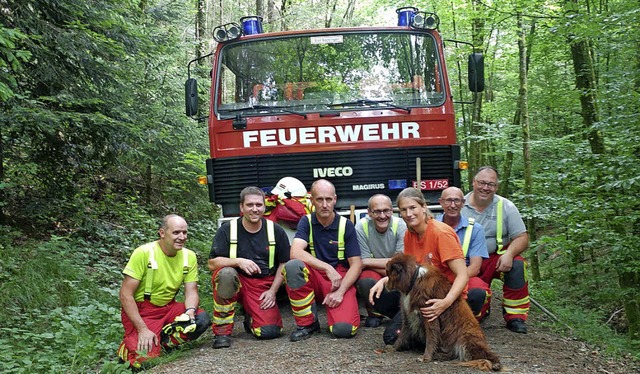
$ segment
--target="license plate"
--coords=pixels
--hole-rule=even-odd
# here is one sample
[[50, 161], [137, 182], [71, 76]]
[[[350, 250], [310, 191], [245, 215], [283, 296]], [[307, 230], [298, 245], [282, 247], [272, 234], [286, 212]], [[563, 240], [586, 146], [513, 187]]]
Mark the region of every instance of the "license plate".
[[422, 190], [443, 190], [449, 187], [448, 180], [449, 179], [430, 179], [428, 180], [421, 180], [420, 182], [420, 186], [418, 187], [418, 183], [415, 181], [412, 182], [414, 188], [420, 188]]

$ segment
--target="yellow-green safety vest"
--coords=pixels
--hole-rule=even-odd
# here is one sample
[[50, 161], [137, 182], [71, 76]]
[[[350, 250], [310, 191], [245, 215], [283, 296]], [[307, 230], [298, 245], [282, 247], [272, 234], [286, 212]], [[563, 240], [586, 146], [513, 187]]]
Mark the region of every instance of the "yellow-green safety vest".
[[502, 221], [503, 213], [503, 205], [504, 205], [502, 197], [498, 197], [498, 201], [496, 207], [497, 211], [496, 214], [497, 218], [496, 227], [496, 234], [497, 248], [496, 252], [499, 256], [506, 252], [506, 250], [503, 250], [502, 234], [503, 228], [503, 219]]
[[463, 255], [466, 258], [469, 247], [471, 236], [472, 236], [473, 226], [475, 223], [475, 219], [473, 218], [468, 218], [468, 226], [466, 227], [462, 245]]
[[[275, 235], [274, 222], [270, 220], [265, 220], [267, 224], [267, 238], [269, 245], [269, 269], [273, 268], [275, 261], [275, 244], [276, 246]], [[230, 221], [230, 247], [229, 258], [234, 260], [237, 256], [238, 230], [238, 219], [234, 219]]]
[[[345, 243], [344, 239], [346, 227], [347, 219], [343, 216], [339, 216], [338, 239], [338, 252], [337, 256], [339, 261], [345, 260], [344, 250], [345, 252]], [[316, 257], [313, 242], [313, 232], [311, 214], [307, 214], [307, 218], [309, 222], [309, 240], [308, 244], [312, 256]]]

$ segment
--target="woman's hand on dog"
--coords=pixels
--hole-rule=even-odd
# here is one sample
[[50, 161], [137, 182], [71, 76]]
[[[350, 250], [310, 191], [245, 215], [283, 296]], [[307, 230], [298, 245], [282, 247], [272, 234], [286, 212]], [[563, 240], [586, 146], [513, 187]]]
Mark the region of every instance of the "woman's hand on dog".
[[370, 290], [369, 297], [369, 301], [371, 305], [372, 305], [376, 304], [374, 300], [379, 298], [389, 278], [387, 277], [382, 277]]
[[423, 317], [427, 319], [430, 322], [435, 321], [451, 304], [445, 299], [430, 299], [425, 302], [426, 307], [420, 308], [420, 311]]

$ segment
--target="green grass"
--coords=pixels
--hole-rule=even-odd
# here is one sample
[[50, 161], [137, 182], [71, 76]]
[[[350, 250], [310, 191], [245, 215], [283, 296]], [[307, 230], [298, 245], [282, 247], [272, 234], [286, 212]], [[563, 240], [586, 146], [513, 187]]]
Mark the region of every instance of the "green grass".
[[640, 361], [640, 341], [634, 340], [625, 334], [616, 332], [607, 322], [611, 316], [606, 312], [604, 307], [600, 303], [599, 308], [585, 308], [586, 300], [572, 300], [572, 294], [566, 292], [566, 288], [560, 287], [550, 280], [530, 285], [532, 296], [556, 316], [559, 322], [555, 322], [550, 319], [540, 322], [562, 336], [575, 338], [588, 343], [609, 356]]

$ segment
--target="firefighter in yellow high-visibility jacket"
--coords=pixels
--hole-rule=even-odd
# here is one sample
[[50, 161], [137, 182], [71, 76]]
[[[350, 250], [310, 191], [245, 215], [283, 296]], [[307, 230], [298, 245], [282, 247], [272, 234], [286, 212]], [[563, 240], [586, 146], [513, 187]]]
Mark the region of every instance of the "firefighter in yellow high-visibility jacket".
[[[197, 260], [195, 253], [184, 247], [187, 237], [187, 223], [181, 216], [169, 215], [163, 219], [159, 232], [160, 239], [136, 248], [123, 271], [124, 277], [120, 291], [120, 299], [122, 306], [121, 319], [126, 333], [117, 354], [123, 361], [127, 361], [134, 367], [139, 368], [143, 361], [160, 355], [162, 349], [170, 349], [191, 340], [197, 339], [210, 326], [211, 321], [207, 313], [199, 308]], [[184, 303], [175, 301], [175, 296], [184, 282]]]

